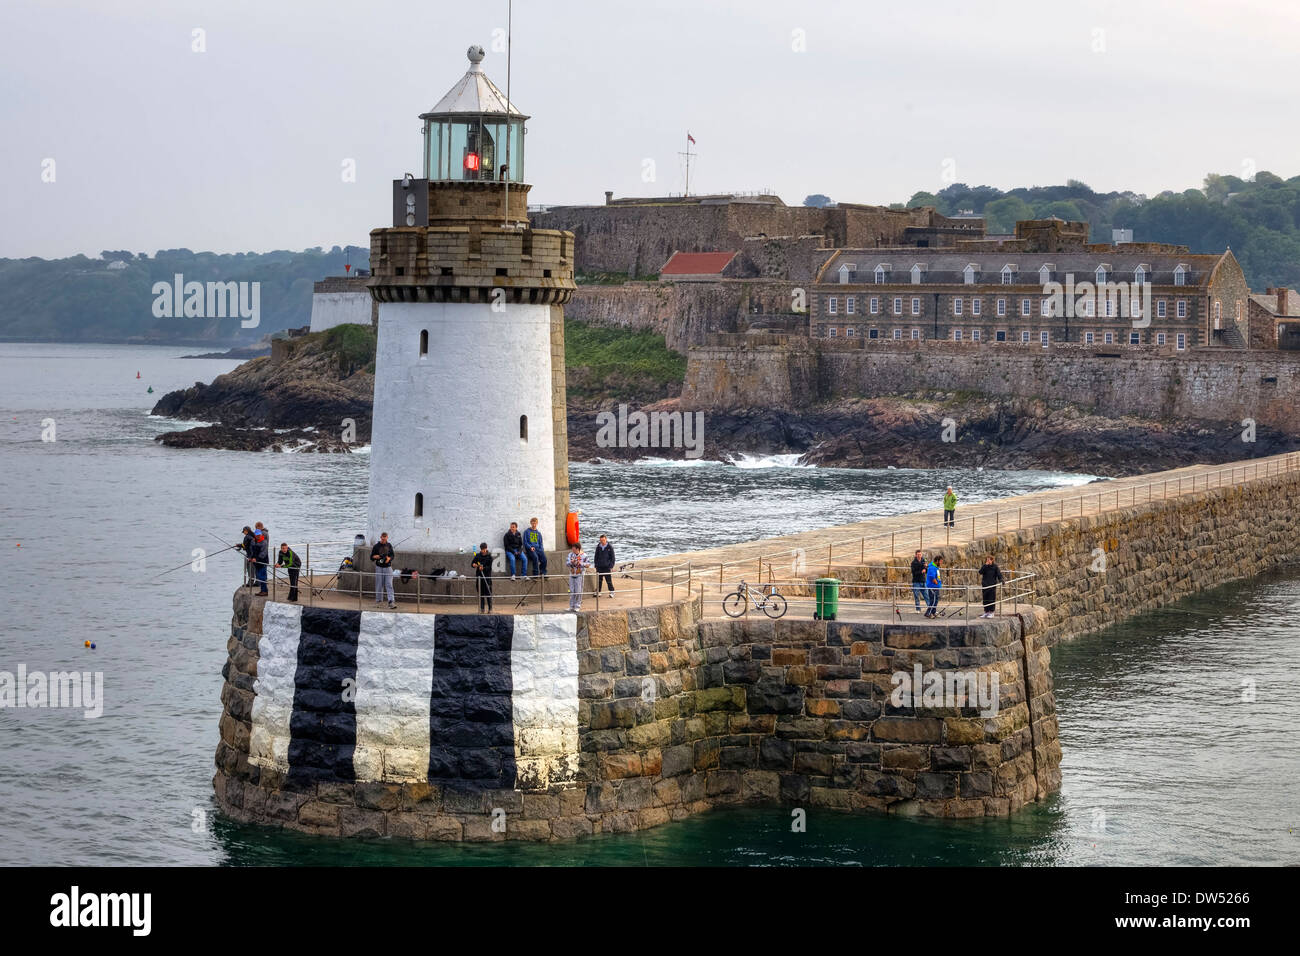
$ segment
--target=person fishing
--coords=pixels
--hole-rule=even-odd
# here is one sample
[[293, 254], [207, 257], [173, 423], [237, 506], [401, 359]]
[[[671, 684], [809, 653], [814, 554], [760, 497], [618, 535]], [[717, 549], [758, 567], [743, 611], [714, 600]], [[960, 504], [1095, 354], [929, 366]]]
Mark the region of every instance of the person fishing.
[[277, 557], [276, 566], [285, 568], [288, 576], [289, 584], [288, 601], [295, 603], [298, 599], [298, 581], [302, 563], [298, 555], [290, 548], [286, 542], [282, 542]]
[[474, 569], [476, 587], [479, 598], [479, 607], [480, 613], [492, 613], [492, 569], [493, 557], [489, 550], [486, 542], [482, 542], [471, 560], [471, 565]]
[[268, 594], [267, 583], [267, 571], [270, 554], [268, 529], [259, 521], [254, 524], [254, 564], [256, 580], [261, 589], [256, 593], [262, 597]]
[[234, 547], [243, 554], [243, 585], [252, 588], [256, 580], [254, 563], [255, 559], [254, 553], [255, 538], [251, 527], [245, 525], [242, 530], [242, 542]]

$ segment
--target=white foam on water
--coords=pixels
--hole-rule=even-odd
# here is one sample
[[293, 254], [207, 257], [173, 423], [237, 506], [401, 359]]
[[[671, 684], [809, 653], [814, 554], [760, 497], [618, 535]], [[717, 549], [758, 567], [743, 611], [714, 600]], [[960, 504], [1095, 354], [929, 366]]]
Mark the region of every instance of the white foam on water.
[[800, 463], [802, 455], [798, 453], [785, 454], [765, 455], [754, 456], [742, 453], [738, 458], [733, 458], [730, 462], [734, 467], [745, 469], [785, 468], [811, 469], [817, 467], [813, 465]]

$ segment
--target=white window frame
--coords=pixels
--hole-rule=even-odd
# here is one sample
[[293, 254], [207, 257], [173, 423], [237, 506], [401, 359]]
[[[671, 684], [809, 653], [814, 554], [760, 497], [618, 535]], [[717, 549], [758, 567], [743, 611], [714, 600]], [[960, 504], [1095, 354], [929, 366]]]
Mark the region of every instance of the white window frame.
[[972, 299], [972, 310], [971, 312], [972, 316], [980, 316], [982, 313], [982, 299], [976, 297]]
[[902, 305], [903, 299], [900, 295], [893, 298], [893, 315], [903, 315], [903, 309]]
[[1029, 344], [1031, 341], [1031, 335], [1030, 331], [1026, 330], [1021, 330], [1021, 344]]
[[856, 310], [856, 301], [855, 296], [846, 296], [846, 314], [851, 315], [855, 314]]
[[1129, 339], [1128, 343], [1130, 346], [1135, 345], [1141, 345], [1141, 333], [1137, 330], [1129, 332]]
[[1114, 344], [1114, 333], [1110, 331], [1104, 332], [1104, 344], [1110, 345]]
[[854, 326], [850, 326], [845, 329], [846, 334], [845, 337], [857, 337], [857, 328]]
[[1005, 265], [1001, 271], [1000, 276], [1002, 285], [1012, 285], [1013, 273], [1010, 265]]
[[998, 298], [996, 302], [996, 315], [999, 317], [1005, 317], [1006, 315], [1007, 303], [1005, 298]]
[[953, 340], [958, 342], [962, 341], [962, 328], [953, 328]]
[[963, 299], [960, 297], [954, 297], [953, 302], [953, 314], [956, 316], [963, 316]]
[[902, 340], [902, 330], [898, 328], [892, 329], [892, 338], [895, 340]]
[[911, 267], [911, 284], [921, 284], [924, 271], [919, 263]]
[[1162, 332], [1158, 332], [1156, 336], [1157, 341], [1156, 342], [1157, 346], [1162, 346], [1166, 345], [1167, 341], [1166, 333]]
[[1050, 341], [1050, 333], [1046, 330], [1040, 331], [1040, 343], [1043, 348], [1048, 348]]
[[920, 330], [917, 328], [911, 328], [911, 340], [915, 341], [920, 340]]
[[1156, 305], [1157, 318], [1167, 318], [1167, 300], [1163, 299], [1158, 299]]
[[1186, 333], [1176, 333], [1176, 350], [1185, 350], [1186, 346]]
[[920, 297], [912, 297], [911, 302], [911, 314], [918, 317], [921, 313], [920, 306]]
[[1021, 299], [1021, 316], [1028, 317], [1032, 315], [1032, 310], [1031, 299], [1026, 297]]
[[827, 315], [834, 315], [838, 314], [838, 300], [836, 296], [829, 296], [827, 300], [828, 311]]
[[1185, 318], [1188, 316], [1187, 299], [1179, 299], [1177, 302], [1176, 314], [1178, 318]]
[[887, 272], [883, 265], [878, 265], [874, 271], [875, 284], [884, 284], [886, 280]]
[[977, 328], [972, 330], [971, 335], [971, 340], [974, 342], [981, 342], [981, 330]]
[[869, 310], [870, 314], [878, 314], [879, 310], [879, 297], [871, 297], [869, 303]]
[[972, 285], [975, 283], [975, 268], [974, 264], [968, 264], [963, 270], [963, 284]]
[[1095, 337], [1093, 331], [1088, 331], [1084, 333], [1085, 339], [1084, 338], [1085, 344], [1089, 345], [1094, 344]]
[[1186, 269], [1183, 264], [1179, 264], [1175, 269], [1173, 273], [1175, 286], [1182, 286], [1186, 285]]
[[837, 334], [838, 330], [837, 327], [832, 326], [828, 328], [828, 338], [837, 338]]

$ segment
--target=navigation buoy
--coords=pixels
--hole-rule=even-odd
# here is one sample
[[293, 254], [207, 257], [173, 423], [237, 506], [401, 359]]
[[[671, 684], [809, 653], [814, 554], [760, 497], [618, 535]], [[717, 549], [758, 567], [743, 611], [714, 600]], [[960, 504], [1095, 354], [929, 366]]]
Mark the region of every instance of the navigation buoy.
[[152, 394], [154, 390], [153, 390], [151, 386], [150, 385], [147, 389], [147, 393]]
[[136, 378], [139, 379], [141, 378], [141, 374], [138, 370]]
[[566, 519], [566, 539], [568, 544], [571, 545], [580, 543], [579, 512], [568, 512]]
[[85, 640], [87, 641], [84, 641], [84, 647], [89, 648], [91, 643], [89, 640]]

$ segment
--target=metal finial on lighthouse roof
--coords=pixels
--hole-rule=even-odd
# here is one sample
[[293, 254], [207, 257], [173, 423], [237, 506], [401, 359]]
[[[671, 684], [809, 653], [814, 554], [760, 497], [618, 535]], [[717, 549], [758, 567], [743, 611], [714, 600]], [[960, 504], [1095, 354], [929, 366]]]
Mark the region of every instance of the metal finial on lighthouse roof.
[[483, 73], [481, 64], [486, 54], [480, 45], [471, 45], [466, 53], [470, 65], [468, 70], [450, 91], [427, 113], [422, 115], [422, 119], [437, 119], [456, 114], [512, 115], [515, 119], [524, 120], [528, 118], [517, 107], [509, 106], [506, 95]]

